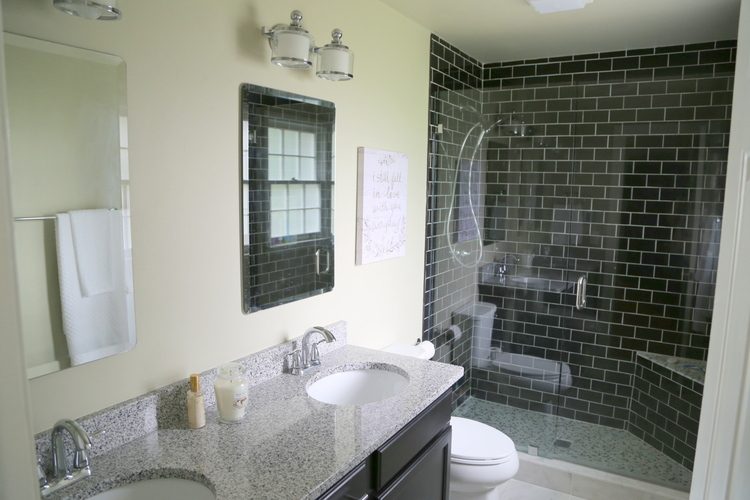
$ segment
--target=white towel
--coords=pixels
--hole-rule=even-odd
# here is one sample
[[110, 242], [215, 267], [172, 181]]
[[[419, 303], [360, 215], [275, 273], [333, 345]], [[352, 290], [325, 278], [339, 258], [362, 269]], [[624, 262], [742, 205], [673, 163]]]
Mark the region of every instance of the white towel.
[[[64, 331], [72, 364], [77, 365], [128, 350], [135, 344], [135, 333], [133, 318], [132, 286], [129, 282], [130, 273], [126, 273], [125, 262], [129, 257], [123, 246], [121, 213], [117, 211], [110, 214], [108, 241], [109, 245], [101, 250], [109, 253], [109, 257], [92, 256], [100, 267], [90, 272], [102, 272], [105, 267], [109, 269], [110, 290], [87, 296], [83, 292], [80, 276], [90, 271], [80, 272], [77, 263], [81, 260], [77, 256], [70, 214], [56, 214], [56, 233], [58, 266]], [[94, 284], [101, 289], [104, 280], [93, 279]]]
[[102, 209], [80, 210], [69, 212], [77, 270], [82, 293], [84, 297], [89, 297], [103, 293], [107, 293], [113, 290], [118, 263], [122, 258], [122, 225], [117, 223], [121, 217], [120, 212]]

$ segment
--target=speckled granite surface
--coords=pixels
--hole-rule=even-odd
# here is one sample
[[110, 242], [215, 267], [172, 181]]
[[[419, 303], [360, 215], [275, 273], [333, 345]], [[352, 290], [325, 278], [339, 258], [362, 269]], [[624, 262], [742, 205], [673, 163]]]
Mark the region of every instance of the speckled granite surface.
[[[513, 440], [518, 450], [526, 452], [529, 445], [537, 446], [539, 455], [548, 458], [554, 458], [654, 483], [684, 491], [689, 489], [692, 475], [690, 471], [627, 431], [527, 410], [469, 397], [452, 415], [475, 419], [501, 430]], [[556, 438], [571, 442], [570, 447], [564, 448], [553, 445]]]
[[689, 379], [702, 385], [704, 384], [706, 368], [706, 361], [692, 359], [658, 354], [639, 351], [637, 355], [654, 363], [673, 371]]
[[[141, 479], [160, 477], [176, 477], [197, 480], [211, 488], [219, 500], [256, 498], [268, 499], [305, 499], [318, 497], [443, 393], [462, 375], [463, 368], [352, 346], [345, 346], [323, 355], [322, 366], [306, 371], [305, 376], [277, 375], [251, 387], [247, 418], [239, 424], [218, 424], [215, 408], [207, 410], [207, 426], [197, 430], [160, 425], [157, 415], [157, 429], [92, 459], [93, 475], [47, 498], [60, 499], [81, 499], [116, 486]], [[402, 393], [385, 400], [357, 407], [333, 406], [316, 401], [306, 395], [305, 387], [317, 378], [345, 369], [370, 367], [375, 363], [390, 365], [409, 374], [409, 383]]]
[[[186, 392], [188, 388], [188, 378], [176, 382], [157, 389], [146, 394], [80, 418], [76, 418], [77, 422], [90, 434], [93, 444], [91, 456], [96, 457], [133, 440], [160, 429], [187, 429]], [[257, 385], [283, 373], [285, 369], [287, 356], [301, 340], [301, 336], [284, 343], [276, 345], [236, 360], [245, 368], [249, 387]], [[325, 326], [337, 337], [334, 343], [323, 343], [319, 345], [320, 354], [324, 355], [347, 344], [347, 325], [344, 320]], [[41, 457], [46, 470], [51, 470], [50, 429], [35, 435], [37, 456]], [[201, 388], [207, 408], [215, 405], [215, 395], [213, 389], [213, 383], [216, 377], [216, 368], [201, 373]], [[71, 449], [71, 442], [66, 434], [67, 449]]]

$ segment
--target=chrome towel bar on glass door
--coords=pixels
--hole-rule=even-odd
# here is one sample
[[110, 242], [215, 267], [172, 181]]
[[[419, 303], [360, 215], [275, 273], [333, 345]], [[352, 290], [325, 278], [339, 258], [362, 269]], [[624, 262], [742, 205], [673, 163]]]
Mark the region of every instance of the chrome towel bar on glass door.
[[577, 310], [582, 310], [586, 305], [586, 291], [587, 279], [585, 275], [578, 277], [576, 288], [576, 298], [575, 305]]

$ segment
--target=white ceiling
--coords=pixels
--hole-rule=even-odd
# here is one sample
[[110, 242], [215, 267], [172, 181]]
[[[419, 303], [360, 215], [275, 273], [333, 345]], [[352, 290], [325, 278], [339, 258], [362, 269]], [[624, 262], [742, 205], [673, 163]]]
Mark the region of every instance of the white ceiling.
[[[396, 10], [423, 25], [434, 33], [484, 63], [672, 45], [736, 38], [740, 0], [597, 0], [580, 10], [543, 15], [539, 14], [524, 0], [381, 0]], [[387, 37], [387, 26], [383, 34]]]

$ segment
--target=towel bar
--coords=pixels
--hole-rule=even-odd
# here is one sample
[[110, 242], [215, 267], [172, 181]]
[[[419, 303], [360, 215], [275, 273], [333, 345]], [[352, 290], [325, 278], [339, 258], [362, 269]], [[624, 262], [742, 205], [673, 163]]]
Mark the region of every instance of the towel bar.
[[[19, 217], [15, 217], [14, 220], [17, 221], [22, 221], [45, 220], [54, 220], [56, 217], [56, 215], [45, 215], [43, 216], [37, 216]], [[119, 210], [116, 208], [109, 208], [110, 211]]]

